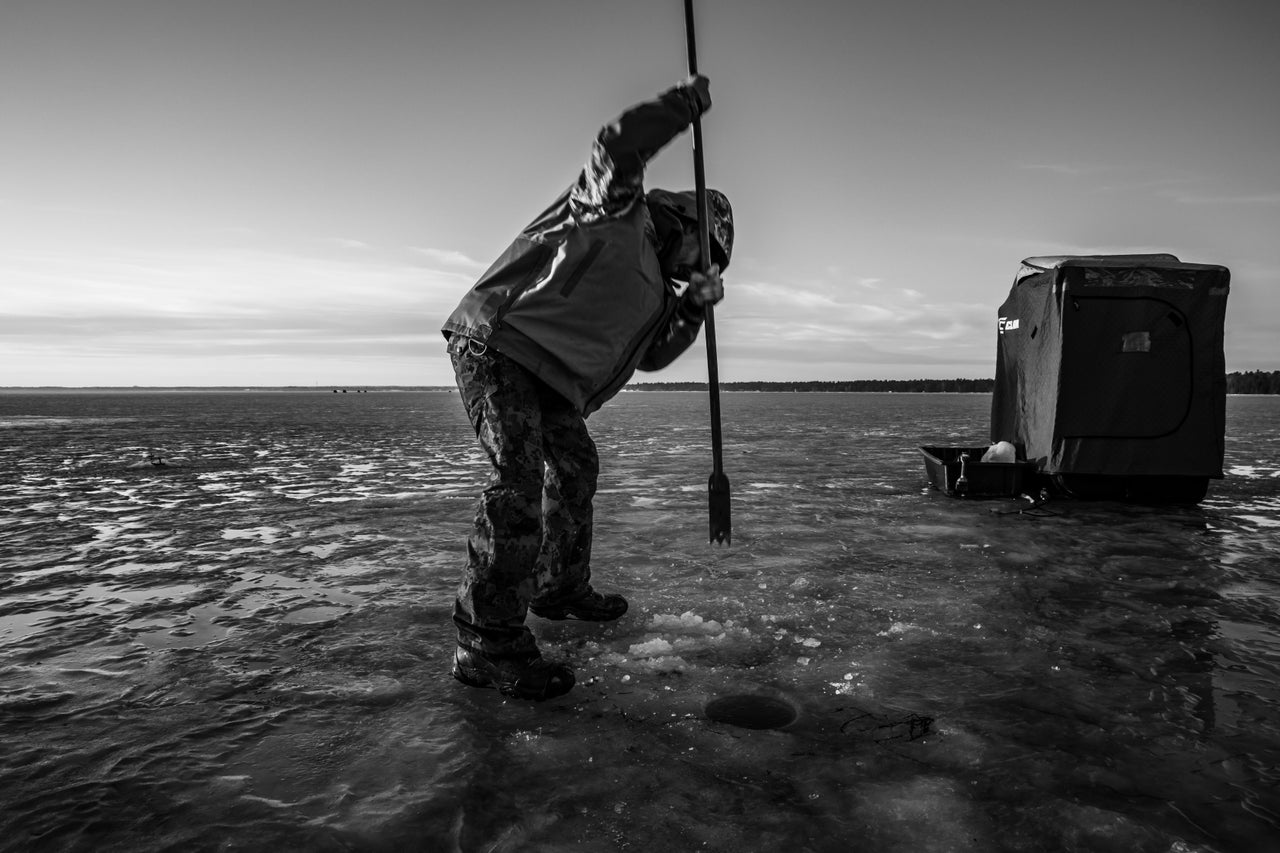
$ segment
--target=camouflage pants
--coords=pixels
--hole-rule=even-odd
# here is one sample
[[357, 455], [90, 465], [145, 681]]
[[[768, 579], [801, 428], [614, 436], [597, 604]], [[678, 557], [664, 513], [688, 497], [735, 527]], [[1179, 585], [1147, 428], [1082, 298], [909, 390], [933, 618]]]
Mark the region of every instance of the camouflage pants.
[[449, 349], [463, 405], [492, 466], [490, 480], [479, 499], [473, 530], [467, 541], [467, 562], [453, 611], [459, 644], [492, 655], [524, 655], [536, 650], [534, 638], [524, 623], [529, 602], [553, 603], [574, 596], [589, 587], [592, 532], [592, 502], [597, 485], [598, 455], [583, 418], [567, 400], [521, 366], [496, 351], [457, 335], [451, 338]]

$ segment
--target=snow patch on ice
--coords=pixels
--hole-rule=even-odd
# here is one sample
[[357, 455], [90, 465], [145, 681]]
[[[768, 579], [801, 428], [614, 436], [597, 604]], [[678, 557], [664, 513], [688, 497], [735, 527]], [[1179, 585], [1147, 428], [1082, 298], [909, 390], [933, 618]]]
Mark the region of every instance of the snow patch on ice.
[[1234, 465], [1227, 470], [1227, 474], [1232, 477], [1252, 479], [1261, 479], [1271, 477], [1280, 477], [1280, 469], [1251, 465]]
[[663, 638], [655, 638], [649, 641], [631, 645], [627, 653], [636, 658], [652, 658], [671, 654], [674, 650], [672, 644]]
[[912, 623], [898, 622], [893, 622], [886, 630], [878, 632], [876, 636], [887, 637], [900, 637], [912, 633], [917, 633], [921, 632], [929, 634], [936, 634], [937, 632]]
[[687, 611], [678, 616], [670, 614], [653, 614], [649, 624], [650, 630], [657, 631], [674, 631], [687, 633], [708, 634], [720, 634], [733, 627], [734, 623], [730, 620], [723, 624], [714, 620], [707, 620], [691, 611]]
[[646, 627], [646, 638], [629, 646], [625, 655], [608, 656], [614, 663], [632, 671], [663, 672], [683, 672], [689, 665], [683, 656], [700, 652], [750, 637], [750, 632], [729, 620], [723, 622], [705, 618], [691, 611], [680, 614], [654, 614]]
[[265, 543], [273, 543], [289, 535], [279, 528], [264, 525], [254, 528], [241, 529], [231, 528], [223, 528], [221, 538], [225, 540], [248, 539], [255, 539]]

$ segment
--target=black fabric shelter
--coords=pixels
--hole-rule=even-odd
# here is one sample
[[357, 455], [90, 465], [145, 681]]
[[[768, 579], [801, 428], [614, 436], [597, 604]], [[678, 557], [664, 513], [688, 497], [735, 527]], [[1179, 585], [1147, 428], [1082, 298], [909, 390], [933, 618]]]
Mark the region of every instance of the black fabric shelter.
[[1223, 338], [1230, 272], [1223, 266], [1183, 263], [1172, 255], [1140, 255], [1039, 257], [1025, 260], [999, 313], [996, 376], [992, 407], [991, 440], [1014, 442], [1039, 469], [1067, 487], [1102, 486], [1106, 492], [1160, 484], [1199, 483], [1199, 501], [1209, 478], [1222, 478], [1225, 407], [1225, 364]]

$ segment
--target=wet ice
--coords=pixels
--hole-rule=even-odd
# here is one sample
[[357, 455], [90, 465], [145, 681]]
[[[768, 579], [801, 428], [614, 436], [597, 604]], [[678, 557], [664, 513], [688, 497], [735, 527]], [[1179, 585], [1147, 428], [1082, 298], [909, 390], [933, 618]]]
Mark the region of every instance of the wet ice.
[[[132, 395], [0, 402], [0, 711], [11, 748], [0, 760], [4, 837], [50, 849], [200, 849], [201, 844], [280, 849], [1135, 850], [1267, 850], [1277, 828], [1280, 644], [1277, 519], [1274, 400], [1231, 399], [1228, 477], [1196, 511], [1062, 504], [1048, 517], [996, 516], [988, 503], [953, 500], [927, 489], [917, 445], [983, 443], [987, 398], [947, 395], [725, 395], [726, 466], [735, 487], [733, 548], [706, 546], [706, 452], [695, 425], [706, 419], [698, 394], [626, 394], [591, 420], [604, 459], [595, 560], [598, 583], [627, 594], [633, 609], [616, 624], [596, 626], [530, 620], [544, 650], [575, 665], [580, 683], [568, 696], [539, 706], [461, 687], [448, 678], [449, 608], [483, 463], [453, 395]], [[751, 730], [707, 717], [714, 701], [743, 695], [798, 711], [780, 730]], [[162, 447], [192, 464], [151, 470], [128, 467], [146, 447]]]

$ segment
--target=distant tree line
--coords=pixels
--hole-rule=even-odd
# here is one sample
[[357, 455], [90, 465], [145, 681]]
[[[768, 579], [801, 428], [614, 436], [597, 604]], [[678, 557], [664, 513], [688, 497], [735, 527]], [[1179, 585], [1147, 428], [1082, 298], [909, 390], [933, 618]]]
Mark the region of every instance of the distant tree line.
[[[991, 393], [994, 388], [994, 379], [922, 379], [918, 380], [863, 380], [767, 382], [763, 381], [743, 382], [721, 382], [720, 387], [724, 391], [771, 392], [892, 392], [903, 393], [922, 392], [965, 393]], [[633, 383], [628, 386], [631, 390], [648, 391], [705, 391], [708, 384], [696, 382], [672, 382], [668, 383]]]
[[[720, 387], [724, 391], [789, 392], [972, 393], [993, 393], [994, 379], [958, 379], [808, 381], [770, 382], [721, 382]], [[1280, 394], [1280, 372], [1251, 371], [1242, 373], [1231, 373], [1226, 376], [1227, 394]], [[632, 383], [627, 388], [638, 391], [705, 391], [708, 384], [696, 382], [668, 382], [664, 383]]]
[[1242, 373], [1231, 373], [1226, 376], [1228, 394], [1280, 394], [1280, 371], [1265, 372], [1261, 371], [1250, 371]]

